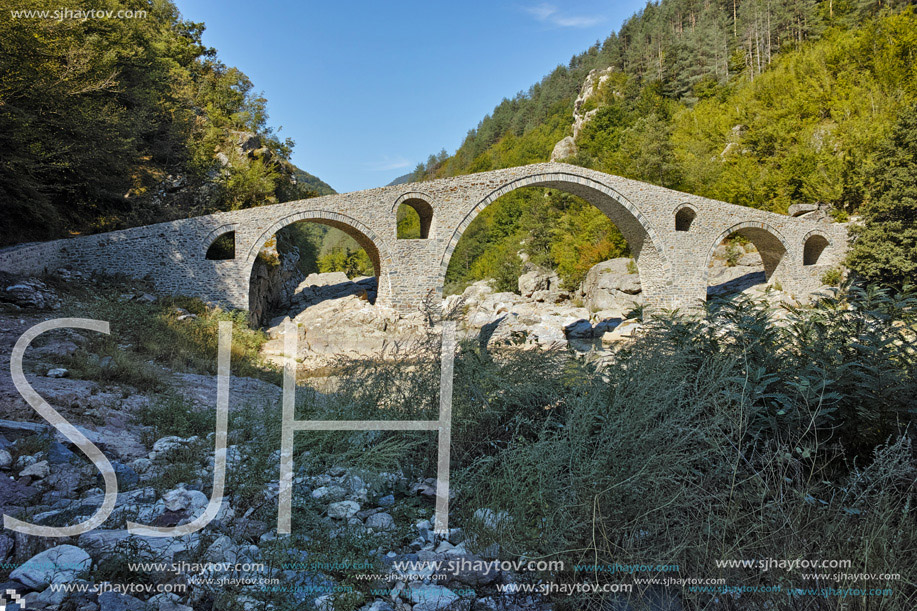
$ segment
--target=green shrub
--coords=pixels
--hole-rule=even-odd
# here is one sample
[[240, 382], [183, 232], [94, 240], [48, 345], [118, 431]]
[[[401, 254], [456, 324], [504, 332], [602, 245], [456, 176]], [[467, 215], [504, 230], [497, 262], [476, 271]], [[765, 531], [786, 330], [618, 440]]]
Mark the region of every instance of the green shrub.
[[839, 286], [843, 279], [843, 269], [835, 267], [824, 272], [819, 281], [828, 286]]
[[[574, 360], [565, 367], [544, 355], [511, 354], [497, 358], [466, 345], [457, 364], [453, 443], [457, 521], [467, 526], [474, 547], [497, 543], [510, 556], [563, 558], [571, 564], [673, 564], [738, 585], [806, 586], [797, 577], [717, 568], [716, 559], [825, 557], [855, 559], [858, 567], [894, 572], [917, 561], [917, 516], [907, 509], [917, 500], [915, 454], [906, 429], [915, 416], [917, 357], [912, 347], [917, 331], [915, 294], [856, 288], [810, 308], [790, 309], [786, 325], [773, 325], [771, 309], [745, 299], [710, 306], [710, 326], [674, 316], [649, 321], [646, 332], [617, 354], [600, 376]], [[470, 516], [482, 506], [509, 513], [510, 518], [497, 532], [486, 529]], [[600, 609], [600, 601], [587, 596], [558, 602], [562, 609]], [[684, 604], [699, 608], [711, 603], [711, 596], [686, 592]], [[741, 601], [746, 606], [766, 598], [752, 594]], [[867, 542], [893, 540], [895, 545], [874, 546]], [[616, 577], [589, 574], [592, 580]]]

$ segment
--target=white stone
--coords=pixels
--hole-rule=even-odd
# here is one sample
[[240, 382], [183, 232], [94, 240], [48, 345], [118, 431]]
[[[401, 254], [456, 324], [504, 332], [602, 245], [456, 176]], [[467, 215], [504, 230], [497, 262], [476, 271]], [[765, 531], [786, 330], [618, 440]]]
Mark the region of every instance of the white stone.
[[372, 515], [367, 518], [365, 523], [367, 527], [369, 527], [375, 530], [384, 531], [395, 530], [395, 522], [393, 517], [389, 513], [381, 512]]
[[192, 514], [196, 514], [202, 511], [208, 505], [209, 499], [203, 492], [195, 490], [189, 490], [181, 488], [170, 491], [164, 494], [162, 500], [167, 510], [174, 511], [179, 511], [186, 510]]
[[10, 578], [20, 582], [34, 590], [40, 590], [51, 584], [68, 583], [73, 582], [80, 573], [89, 569], [92, 561], [90, 555], [81, 548], [71, 545], [61, 545], [44, 551], [34, 556], [10, 574]]
[[47, 460], [43, 460], [27, 467], [20, 472], [20, 477], [33, 477], [39, 479], [44, 479], [50, 475], [50, 467]]
[[360, 505], [353, 501], [346, 500], [329, 504], [327, 512], [329, 517], [337, 519], [344, 519], [352, 517], [358, 512], [360, 511]]
[[442, 586], [422, 584], [424, 585], [414, 585], [410, 587], [410, 596], [412, 603], [414, 603], [413, 611], [437, 611], [449, 608], [460, 597], [449, 589]]

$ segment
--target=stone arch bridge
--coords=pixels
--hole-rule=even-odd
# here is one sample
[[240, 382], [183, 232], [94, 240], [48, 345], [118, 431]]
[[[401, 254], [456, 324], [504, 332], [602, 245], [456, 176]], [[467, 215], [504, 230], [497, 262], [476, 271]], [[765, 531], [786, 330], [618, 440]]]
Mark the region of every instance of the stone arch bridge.
[[[803, 294], [819, 285], [820, 274], [843, 259], [847, 236], [845, 226], [732, 205], [562, 163], [545, 163], [419, 183], [399, 185], [221, 213], [94, 235], [14, 247], [0, 252], [0, 270], [25, 274], [48, 272], [67, 266], [77, 270], [150, 279], [162, 292], [194, 296], [233, 308], [248, 309], [250, 276], [260, 247], [280, 229], [297, 221], [312, 221], [340, 228], [355, 238], [372, 258], [378, 278], [378, 302], [405, 313], [415, 310], [431, 295], [441, 296], [449, 259], [464, 231], [480, 212], [499, 197], [521, 187], [548, 187], [579, 196], [606, 214], [623, 233], [637, 263], [647, 308], [695, 307], [706, 298], [708, 264], [718, 243], [736, 231], [751, 240], [760, 251], [768, 280], [779, 281], [786, 292]], [[421, 239], [398, 239], [396, 231], [396, 213], [401, 203], [412, 206], [421, 217]], [[219, 261], [207, 258], [208, 250], [216, 239], [227, 234], [235, 240], [234, 258]]]

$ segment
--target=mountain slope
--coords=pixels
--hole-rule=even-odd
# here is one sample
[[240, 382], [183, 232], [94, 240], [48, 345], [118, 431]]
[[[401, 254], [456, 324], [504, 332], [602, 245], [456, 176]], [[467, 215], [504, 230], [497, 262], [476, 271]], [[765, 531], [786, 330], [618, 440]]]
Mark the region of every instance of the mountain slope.
[[294, 168], [293, 174], [298, 184], [302, 185], [320, 195], [329, 195], [338, 193], [332, 187], [320, 179], [297, 167], [298, 168]]
[[[560, 141], [566, 139], [562, 158], [571, 163], [735, 203], [783, 212], [793, 203], [826, 202], [843, 218], [870, 198], [877, 149], [902, 111], [917, 98], [917, 17], [905, 1], [889, 4], [821, 2], [793, 3], [750, 0], [734, 5], [701, 4], [690, 0], [664, 0], [646, 7], [606, 40], [559, 67], [528, 91], [502, 102], [470, 132], [454, 155], [431, 159], [417, 175], [426, 179], [547, 161]], [[512, 193], [496, 204], [516, 211], [513, 215], [494, 210], [466, 233], [472, 244], [459, 243], [448, 277], [455, 286], [487, 276], [506, 279], [505, 289], [521, 264], [517, 256], [520, 240], [530, 260], [558, 270], [568, 283], [575, 283], [580, 270], [608, 251], [616, 233], [596, 218], [575, 219], [583, 210], [548, 192], [536, 197]], [[571, 253], [570, 246], [589, 233], [593, 235]]]

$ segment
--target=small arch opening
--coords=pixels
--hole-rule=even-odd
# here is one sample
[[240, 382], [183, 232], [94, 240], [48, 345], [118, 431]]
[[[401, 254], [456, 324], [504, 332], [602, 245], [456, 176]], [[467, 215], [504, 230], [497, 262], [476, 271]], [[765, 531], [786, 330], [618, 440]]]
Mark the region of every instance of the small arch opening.
[[235, 231], [228, 231], [218, 236], [210, 245], [206, 253], [205, 258], [209, 260], [230, 260], [235, 259]]
[[418, 198], [409, 198], [399, 204], [396, 214], [398, 239], [426, 239], [430, 238], [433, 219], [433, 207], [427, 202]]
[[817, 264], [824, 250], [829, 244], [828, 240], [823, 235], [815, 234], [808, 238], [804, 243], [803, 256], [803, 265], [807, 266]]
[[745, 292], [750, 289], [760, 290], [770, 283], [774, 273], [786, 254], [786, 249], [780, 239], [768, 229], [750, 226], [734, 230], [714, 248], [709, 259], [707, 275], [708, 280], [707, 297], [731, 295]]
[[696, 211], [689, 207], [685, 206], [678, 210], [675, 216], [675, 230], [681, 232], [685, 232], [689, 230], [697, 215]]

